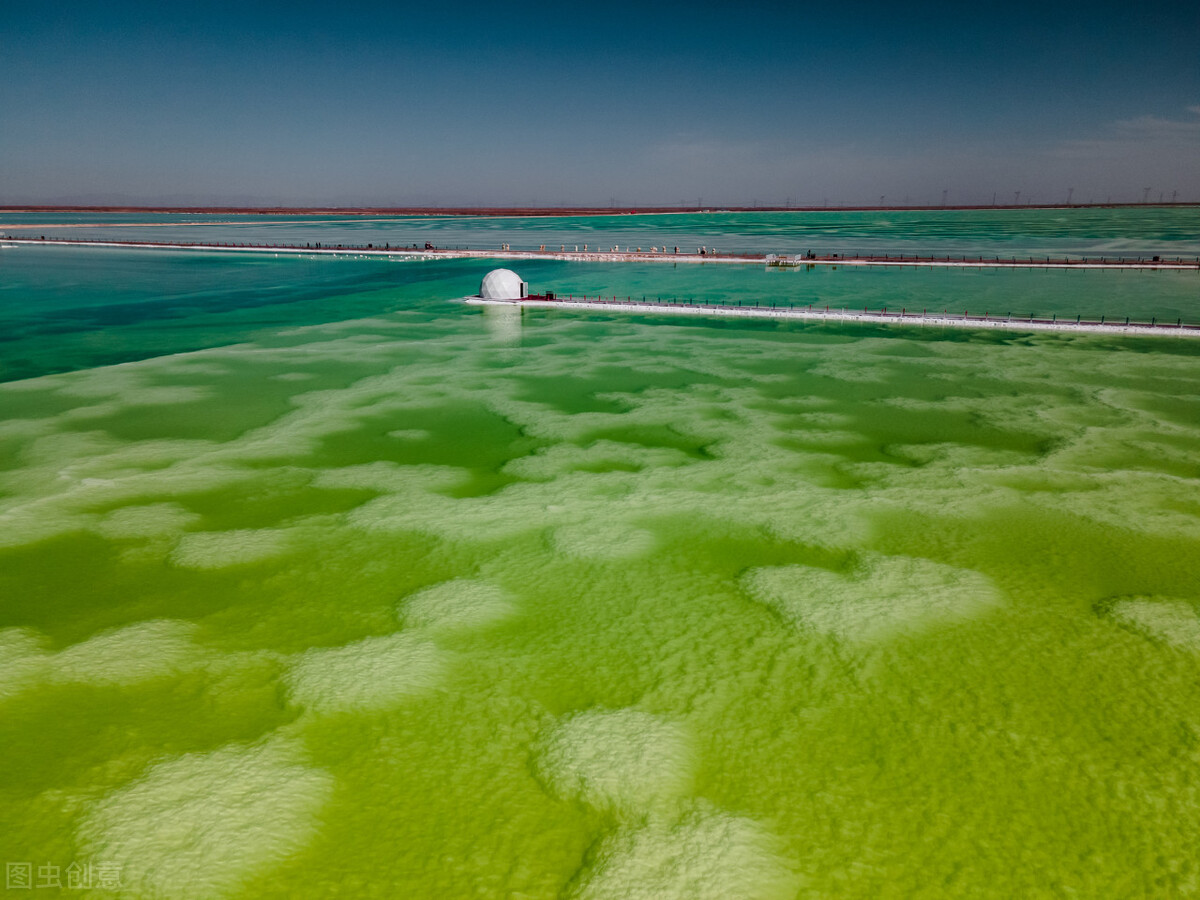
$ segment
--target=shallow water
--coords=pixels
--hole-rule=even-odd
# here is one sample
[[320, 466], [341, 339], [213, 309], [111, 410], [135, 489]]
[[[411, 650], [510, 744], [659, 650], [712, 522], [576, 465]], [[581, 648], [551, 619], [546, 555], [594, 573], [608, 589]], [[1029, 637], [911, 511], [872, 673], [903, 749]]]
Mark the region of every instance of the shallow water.
[[[200, 252], [15, 245], [0, 252], [0, 380], [10, 380], [232, 343], [282, 328], [373, 315], [402, 315], [412, 322], [456, 317], [461, 313], [445, 301], [477, 292], [482, 275], [492, 267], [487, 261], [245, 255]], [[1194, 271], [1147, 271], [855, 268], [769, 269], [761, 265], [565, 262], [554, 260], [523, 260], [514, 264], [534, 291], [731, 304], [936, 311], [1094, 318], [1200, 322], [1200, 279]]]
[[1200, 256], [1200, 207], [1181, 205], [1109, 208], [734, 212], [516, 217], [434, 216], [274, 216], [213, 214], [81, 213], [0, 213], [0, 235], [129, 240], [295, 244], [424, 246], [426, 240], [440, 247], [497, 248], [506, 242], [514, 249], [568, 247], [677, 247], [686, 254], [704, 246], [732, 253], [902, 253], [1019, 256]]
[[[1200, 347], [1193, 341], [861, 328], [473, 308], [446, 302], [473, 289], [484, 264], [198, 258], [7, 249], [4, 317], [24, 330], [1, 345], [11, 379], [0, 387], [0, 850], [7, 861], [117, 866], [127, 897], [465, 896], [730, 897], [1082, 894], [1170, 896], [1200, 889], [1193, 855], [1200, 808]], [[520, 267], [531, 283], [591, 293], [694, 291], [710, 299], [828, 296], [870, 304], [921, 298], [1130, 305], [1166, 313], [1190, 300], [1184, 278], [1106, 273], [815, 273], [543, 263]]]

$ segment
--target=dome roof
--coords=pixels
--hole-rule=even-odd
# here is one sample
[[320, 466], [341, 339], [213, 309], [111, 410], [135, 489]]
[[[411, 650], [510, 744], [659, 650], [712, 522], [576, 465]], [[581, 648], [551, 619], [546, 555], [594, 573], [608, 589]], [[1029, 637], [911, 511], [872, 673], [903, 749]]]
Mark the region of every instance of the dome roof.
[[484, 299], [503, 300], [515, 300], [522, 299], [528, 295], [528, 287], [518, 274], [508, 269], [501, 269], [492, 270], [483, 278], [480, 289], [479, 296]]

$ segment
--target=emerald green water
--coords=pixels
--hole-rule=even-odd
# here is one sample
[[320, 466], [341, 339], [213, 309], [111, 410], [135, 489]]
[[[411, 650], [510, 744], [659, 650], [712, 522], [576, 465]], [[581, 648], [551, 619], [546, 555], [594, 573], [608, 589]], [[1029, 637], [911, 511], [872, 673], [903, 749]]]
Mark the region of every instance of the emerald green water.
[[668, 246], [692, 254], [702, 245], [725, 252], [910, 253], [1021, 256], [1200, 256], [1200, 207], [1187, 205], [1108, 208], [932, 210], [830, 210], [513, 217], [496, 216], [304, 215], [0, 212], [0, 235], [129, 240], [295, 244], [307, 243], [408, 246], [429, 241], [440, 247], [499, 248], [503, 242], [520, 251], [559, 246], [600, 248]]
[[[1200, 819], [1200, 351], [1195, 341], [877, 329], [475, 308], [446, 302], [473, 290], [486, 264], [184, 259], [40, 249], [3, 251], [6, 382], [0, 386], [0, 849], [6, 861], [119, 866], [123, 897], [580, 897], [1175, 896], [1200, 889], [1194, 846]], [[876, 304], [1042, 303], [1065, 312], [1089, 301], [1165, 313], [1193, 302], [1194, 281], [1150, 275], [796, 272], [543, 263], [519, 268], [535, 287], [615, 294], [693, 291], [709, 299], [823, 296]]]
[[[11, 246], [0, 250], [0, 380], [11, 380], [227, 344], [284, 328], [380, 314], [416, 317], [421, 321], [459, 318], [445, 300], [474, 293], [490, 264], [476, 260], [421, 260], [282, 256], [43, 246]], [[867, 268], [768, 269], [760, 265], [630, 263], [626, 264], [522, 260], [519, 269], [534, 288], [572, 295], [673, 299], [712, 303], [918, 310], [1069, 317], [1084, 316], [1200, 323], [1200, 279], [1195, 271], [1144, 271]], [[431, 332], [414, 330], [415, 340]]]

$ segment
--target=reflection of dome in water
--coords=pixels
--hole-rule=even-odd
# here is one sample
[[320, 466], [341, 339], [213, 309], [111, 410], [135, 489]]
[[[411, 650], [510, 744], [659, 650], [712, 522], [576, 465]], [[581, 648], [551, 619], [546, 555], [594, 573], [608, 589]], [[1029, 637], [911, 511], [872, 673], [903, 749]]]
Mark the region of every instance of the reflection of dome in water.
[[483, 278], [480, 289], [479, 296], [484, 299], [499, 300], [515, 300], [522, 299], [528, 296], [528, 285], [514, 272], [508, 269], [497, 269], [490, 272]]

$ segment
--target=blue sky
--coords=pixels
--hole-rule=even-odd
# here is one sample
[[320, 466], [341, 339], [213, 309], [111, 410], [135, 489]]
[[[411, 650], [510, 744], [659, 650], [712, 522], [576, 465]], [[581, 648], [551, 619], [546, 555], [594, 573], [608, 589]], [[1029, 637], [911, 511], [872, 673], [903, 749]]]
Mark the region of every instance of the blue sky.
[[385, 205], [875, 203], [978, 202], [1061, 202], [1072, 188], [1075, 202], [1166, 198], [1200, 200], [1200, 4], [839, 4], [427, 3], [118, 3], [4, 4], [0, 18], [0, 204], [37, 202]]

